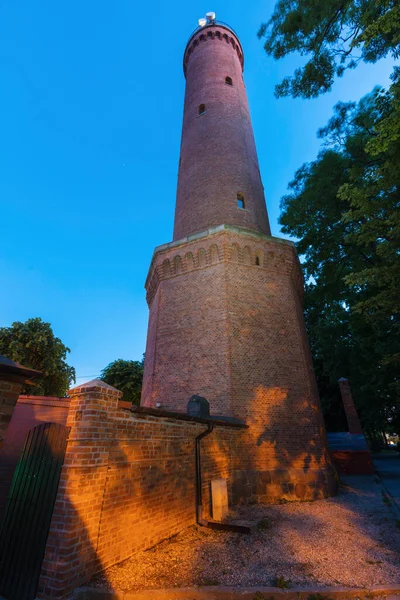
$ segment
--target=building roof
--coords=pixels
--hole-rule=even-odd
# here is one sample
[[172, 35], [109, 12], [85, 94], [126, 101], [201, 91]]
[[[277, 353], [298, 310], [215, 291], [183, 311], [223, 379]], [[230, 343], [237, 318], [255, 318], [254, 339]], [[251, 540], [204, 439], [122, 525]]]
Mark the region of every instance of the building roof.
[[25, 378], [32, 379], [42, 376], [42, 374], [40, 371], [26, 367], [0, 354], [0, 374], [4, 374], [15, 375]]

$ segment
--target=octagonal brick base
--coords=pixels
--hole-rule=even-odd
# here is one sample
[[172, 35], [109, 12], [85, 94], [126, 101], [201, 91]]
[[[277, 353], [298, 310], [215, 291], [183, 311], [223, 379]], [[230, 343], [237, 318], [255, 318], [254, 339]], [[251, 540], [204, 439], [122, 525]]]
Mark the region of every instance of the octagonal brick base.
[[326, 435], [302, 311], [303, 282], [299, 262], [292, 242], [234, 227], [222, 225], [156, 249], [146, 283], [150, 314], [141, 405], [155, 408], [159, 407], [185, 413], [190, 395], [197, 394], [209, 399], [211, 414], [235, 417], [246, 421], [249, 428], [229, 445], [222, 444], [216, 450], [216, 464], [223, 464], [229, 476], [233, 501], [276, 501], [280, 499], [304, 500], [324, 497], [334, 492], [336, 480], [328, 452]]
[[232, 504], [261, 503], [279, 503], [283, 501], [309, 501], [322, 499], [337, 494], [339, 486], [339, 481], [334, 468], [329, 467], [326, 469], [305, 471], [288, 469], [258, 471], [250, 470], [234, 471], [232, 478]]

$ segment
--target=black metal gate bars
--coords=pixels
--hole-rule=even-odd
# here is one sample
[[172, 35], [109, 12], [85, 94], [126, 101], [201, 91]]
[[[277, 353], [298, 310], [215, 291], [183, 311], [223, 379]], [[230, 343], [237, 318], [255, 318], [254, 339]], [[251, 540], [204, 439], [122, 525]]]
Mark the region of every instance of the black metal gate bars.
[[43, 423], [29, 431], [19, 462], [15, 471], [0, 535], [0, 594], [8, 600], [33, 600], [35, 597], [45, 550], [47, 539], [65, 453], [69, 428], [55, 423]]

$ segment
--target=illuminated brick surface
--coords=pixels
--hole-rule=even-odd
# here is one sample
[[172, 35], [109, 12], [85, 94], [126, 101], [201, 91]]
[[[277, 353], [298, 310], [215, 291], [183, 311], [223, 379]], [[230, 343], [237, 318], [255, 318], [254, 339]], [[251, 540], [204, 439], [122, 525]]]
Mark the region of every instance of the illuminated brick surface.
[[[174, 242], [156, 248], [146, 283], [147, 299], [150, 310], [142, 400], [142, 405], [152, 407], [160, 406], [184, 412], [191, 394], [203, 395], [210, 401], [212, 413], [244, 418], [249, 425], [248, 432], [238, 435], [231, 454], [222, 458], [229, 464], [231, 500], [274, 501], [281, 499], [310, 499], [328, 495], [335, 490], [336, 478], [328, 454], [326, 436], [302, 312], [303, 281], [298, 259], [292, 243], [271, 236], [242, 71], [244, 62], [241, 45], [234, 33], [223, 26], [213, 25], [200, 30], [190, 38], [184, 54], [186, 88], [175, 219]], [[245, 210], [237, 206], [237, 193], [244, 194]], [[199, 106], [204, 104], [205, 112], [199, 116]], [[226, 76], [232, 78], [232, 86], [226, 84]]]
[[[242, 73], [243, 55], [238, 39], [225, 27], [211, 26], [193, 35], [183, 56], [187, 81], [175, 222], [174, 241], [156, 249], [145, 286], [150, 310], [142, 399], [142, 405], [184, 412], [191, 394], [203, 395], [211, 402], [211, 412], [246, 419], [248, 429], [217, 428], [202, 443], [203, 511], [207, 517], [210, 505], [209, 488], [211, 479], [226, 478], [230, 503], [318, 499], [335, 492], [336, 478], [328, 456], [326, 438], [301, 307], [303, 281], [293, 243], [271, 237]], [[71, 429], [42, 572], [38, 596], [42, 598], [67, 598], [75, 587], [89, 580], [95, 572], [118, 562], [182, 530], [195, 521], [195, 438], [206, 426], [168, 418], [133, 414], [119, 403], [120, 393], [98, 380], [72, 390], [67, 424]], [[237, 193], [245, 197], [245, 210], [237, 207]], [[198, 116], [199, 104], [205, 104], [205, 114]], [[232, 77], [232, 87], [225, 84], [225, 76]]]

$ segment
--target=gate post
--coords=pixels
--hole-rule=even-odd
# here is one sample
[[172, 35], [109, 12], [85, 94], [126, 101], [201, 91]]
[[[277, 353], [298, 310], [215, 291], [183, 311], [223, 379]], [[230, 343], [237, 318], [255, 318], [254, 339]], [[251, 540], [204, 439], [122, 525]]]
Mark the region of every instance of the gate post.
[[344, 408], [348, 424], [349, 432], [351, 434], [361, 434], [363, 433], [360, 421], [358, 415], [356, 407], [353, 399], [349, 381], [348, 379], [342, 377], [338, 381]]
[[71, 428], [48, 540], [37, 595], [42, 598], [62, 598], [67, 596], [79, 585], [89, 580], [98, 567], [97, 550], [99, 526], [108, 465], [110, 447], [114, 434], [114, 422], [113, 417], [122, 393], [100, 380], [94, 380], [69, 390], [71, 399], [67, 422]]

